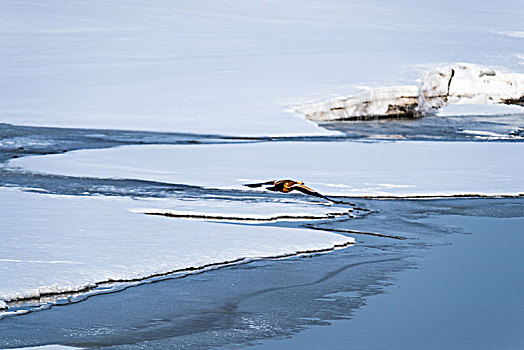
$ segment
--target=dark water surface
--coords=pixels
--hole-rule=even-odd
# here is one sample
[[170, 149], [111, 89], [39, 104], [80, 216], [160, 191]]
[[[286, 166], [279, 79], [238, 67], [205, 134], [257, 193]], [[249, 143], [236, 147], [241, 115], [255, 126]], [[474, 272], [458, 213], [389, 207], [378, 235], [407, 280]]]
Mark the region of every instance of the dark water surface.
[[313, 327], [292, 338], [279, 341], [267, 340], [253, 349], [318, 349], [324, 347], [332, 349], [524, 349], [524, 270], [522, 252], [524, 245], [524, 218], [494, 218], [462, 216], [433, 217], [430, 221], [437, 224], [451, 224], [461, 227], [472, 233], [449, 236], [451, 245], [432, 249], [422, 258], [420, 266], [415, 270], [404, 271], [398, 274], [394, 285], [386, 288], [384, 293], [368, 298], [366, 306], [357, 311], [351, 321], [333, 321], [329, 327]]
[[522, 114], [496, 116], [492, 115], [444, 116], [430, 115], [416, 119], [387, 119], [360, 121], [325, 122], [320, 124], [323, 128], [343, 132], [347, 138], [366, 140], [388, 140], [392, 139], [405, 140], [432, 141], [511, 141], [521, 142], [524, 140], [524, 125]]

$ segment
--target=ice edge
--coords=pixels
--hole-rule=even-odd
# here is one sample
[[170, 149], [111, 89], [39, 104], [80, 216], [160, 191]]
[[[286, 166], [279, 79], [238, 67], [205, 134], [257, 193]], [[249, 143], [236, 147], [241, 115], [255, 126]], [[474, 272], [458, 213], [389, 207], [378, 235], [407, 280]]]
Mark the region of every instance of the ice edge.
[[[82, 293], [92, 291], [96, 288], [103, 285], [115, 283], [121, 283], [144, 282], [152, 278], [163, 277], [176, 274], [203, 271], [207, 269], [216, 268], [242, 263], [247, 263], [267, 259], [280, 259], [304, 255], [320, 253], [325, 253], [333, 251], [337, 249], [342, 249], [354, 244], [356, 240], [352, 237], [345, 237], [345, 241], [327, 247], [309, 250], [297, 251], [296, 252], [264, 257], [242, 257], [232, 260], [221, 262], [211, 263], [198, 266], [194, 266], [152, 274], [142, 277], [127, 279], [109, 279], [104, 281], [94, 282], [75, 287], [69, 287], [60, 288], [53, 285], [54, 291], [44, 292], [37, 292], [36, 294], [34, 289], [30, 294], [22, 294], [16, 297], [0, 298], [0, 310], [4, 311], [8, 310], [8, 303], [37, 299], [48, 296], [59, 296], [63, 294]], [[21, 314], [16, 312], [8, 313], [0, 313], [0, 319], [7, 316], [15, 316]], [[50, 288], [48, 287], [40, 287], [39, 290]]]
[[208, 220], [235, 221], [245, 221], [268, 222], [283, 220], [321, 220], [330, 219], [351, 214], [352, 208], [337, 212], [329, 212], [321, 215], [307, 214], [277, 214], [273, 216], [253, 215], [234, 215], [216, 214], [192, 212], [183, 212], [168, 210], [153, 210], [135, 211], [143, 214], [185, 219]]

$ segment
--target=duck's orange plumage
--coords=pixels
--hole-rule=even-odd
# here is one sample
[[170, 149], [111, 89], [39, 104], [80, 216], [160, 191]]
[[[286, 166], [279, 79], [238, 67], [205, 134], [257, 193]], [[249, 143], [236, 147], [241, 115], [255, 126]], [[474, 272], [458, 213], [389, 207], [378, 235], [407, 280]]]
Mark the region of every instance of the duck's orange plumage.
[[303, 181], [285, 180], [273, 180], [268, 182], [249, 184], [244, 184], [244, 186], [254, 188], [258, 187], [269, 186], [264, 189], [277, 192], [288, 193], [295, 190], [301, 192], [305, 194], [323, 198], [336, 203], [336, 201], [325, 196], [304, 185]]

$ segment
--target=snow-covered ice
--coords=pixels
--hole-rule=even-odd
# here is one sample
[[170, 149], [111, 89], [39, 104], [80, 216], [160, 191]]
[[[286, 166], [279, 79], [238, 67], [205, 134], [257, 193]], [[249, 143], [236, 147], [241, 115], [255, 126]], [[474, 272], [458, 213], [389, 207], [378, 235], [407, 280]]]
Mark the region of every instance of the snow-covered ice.
[[238, 135], [288, 135], [329, 133], [302, 117], [288, 112], [289, 107], [351, 94], [363, 86], [375, 88], [413, 84], [421, 72], [459, 62], [468, 62], [522, 73], [522, 22], [524, 8], [518, 0], [504, 2], [452, 1], [424, 2], [411, 0], [391, 1], [240, 1], [222, 2], [210, 0], [191, 2], [142, 1], [68, 2], [3, 0], [0, 21], [0, 51], [3, 55], [0, 70], [0, 121], [16, 124], [74, 127], [131, 129]]
[[[284, 200], [277, 198], [271, 201], [263, 202], [258, 201], [251, 203], [249, 197], [243, 197], [243, 204], [236, 201], [230, 201], [226, 198], [220, 199], [212, 199], [189, 201], [176, 200], [172, 199], [168, 201], [151, 199], [142, 201], [144, 206], [133, 210], [135, 212], [150, 214], [164, 214], [180, 216], [199, 217], [215, 217], [226, 220], [233, 220], [237, 218], [254, 221], [260, 220], [265, 221], [308, 219], [325, 219], [342, 215], [348, 214], [348, 209], [341, 207], [332, 207], [331, 203], [313, 204], [299, 200], [305, 198], [291, 198]], [[171, 208], [166, 206], [166, 204], [171, 205]]]
[[524, 39], [524, 31], [509, 31], [507, 32], [500, 32], [499, 34], [515, 38], [519, 38]]
[[64, 175], [109, 178], [129, 178], [208, 187], [241, 189], [243, 183], [289, 178], [302, 181], [324, 194], [358, 196], [444, 195], [467, 194], [512, 195], [524, 193], [522, 174], [524, 170], [524, 157], [515, 156], [524, 153], [524, 143], [425, 142], [405, 142], [354, 143], [346, 142], [279, 142], [246, 144], [151, 146], [127, 146], [104, 150], [89, 150], [69, 152], [65, 154], [27, 157], [11, 160], [7, 165], [31, 171]]
[[495, 104], [451, 104], [440, 108], [436, 114], [438, 116], [460, 116], [475, 115], [480, 116], [487, 115], [485, 116], [501, 115], [524, 114], [524, 106], [515, 105]]
[[325, 205], [301, 203], [292, 206], [277, 202], [270, 205], [242, 201], [216, 204], [211, 201], [183, 201], [171, 199], [135, 200], [127, 198], [41, 195], [10, 188], [0, 188], [2, 207], [0, 212], [2, 251], [0, 255], [0, 302], [30, 297], [38, 298], [41, 294], [77, 291], [104, 281], [140, 279], [157, 274], [237, 260], [242, 258], [251, 259], [282, 256], [301, 252], [328, 249], [354, 242], [353, 238], [336, 234], [301, 229], [246, 225], [231, 225], [214, 222], [177, 219], [142, 214], [141, 211], [156, 209], [163, 210], [167, 208], [187, 212], [204, 212], [206, 207], [214, 211], [222, 209], [240, 215], [249, 213], [261, 216], [277, 213], [291, 214], [304, 213], [319, 215], [341, 211]]

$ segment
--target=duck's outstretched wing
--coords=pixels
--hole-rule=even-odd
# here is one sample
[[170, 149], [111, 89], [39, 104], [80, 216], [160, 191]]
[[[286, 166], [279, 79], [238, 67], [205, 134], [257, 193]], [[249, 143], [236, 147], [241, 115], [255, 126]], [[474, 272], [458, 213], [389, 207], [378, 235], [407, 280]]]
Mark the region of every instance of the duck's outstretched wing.
[[345, 204], [353, 206], [355, 206], [355, 204], [347, 202], [339, 201], [333, 199], [321, 194], [318, 192], [304, 185], [296, 184], [292, 186], [291, 185], [291, 190], [296, 190], [308, 195], [309, 195], [322, 198], [330, 201], [336, 204]]
[[243, 184], [243, 186], [246, 186], [252, 188], [260, 187], [266, 185], [275, 185], [276, 181], [277, 180], [272, 180], [270, 181], [269, 181], [261, 183], [247, 184]]
[[296, 184], [290, 187], [291, 190], [296, 190], [308, 195], [314, 196], [326, 199], [332, 201], [334, 201], [328, 197], [323, 195], [316, 191], [304, 185], [298, 184]]

